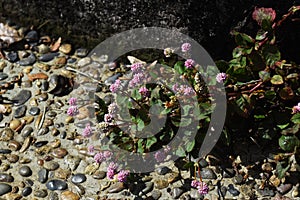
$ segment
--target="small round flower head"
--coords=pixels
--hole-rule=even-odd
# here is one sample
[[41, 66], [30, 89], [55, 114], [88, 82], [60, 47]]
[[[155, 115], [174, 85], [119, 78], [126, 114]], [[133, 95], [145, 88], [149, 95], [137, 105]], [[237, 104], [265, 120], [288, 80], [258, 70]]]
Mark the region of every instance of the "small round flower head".
[[163, 151], [157, 151], [154, 156], [157, 162], [163, 162], [165, 160], [166, 156], [165, 152]]
[[145, 78], [144, 74], [142, 73], [137, 73], [135, 74], [134, 74], [132, 79], [130, 80], [129, 85], [130, 87], [134, 87], [142, 83]]
[[225, 79], [226, 81], [227, 75], [228, 74], [221, 72], [223, 73], [218, 73], [216, 76], [216, 81], [220, 83], [222, 83]]
[[292, 108], [292, 114], [299, 113], [300, 111], [300, 103], [297, 104], [297, 105]]
[[166, 153], [168, 153], [171, 149], [171, 147], [169, 146], [165, 146], [164, 151]]
[[149, 90], [144, 86], [139, 89], [139, 93], [144, 97], [148, 97], [149, 95]]
[[111, 103], [108, 107], [108, 114], [110, 114], [114, 117], [116, 114], [118, 110], [118, 107], [116, 103], [114, 102], [115, 103]]
[[176, 93], [180, 90], [179, 89], [178, 83], [175, 83], [172, 87], [173, 92]]
[[71, 97], [68, 102], [69, 102], [69, 105], [74, 106], [78, 105], [77, 104], [77, 98]]
[[75, 116], [80, 113], [79, 112], [79, 111], [77, 106], [70, 106], [67, 111], [67, 114], [70, 116]]
[[191, 44], [189, 43], [185, 43], [183, 44], [182, 44], [181, 48], [182, 52], [186, 52], [190, 50], [191, 48]]
[[88, 148], [88, 153], [92, 154], [93, 152], [94, 154], [95, 147], [93, 145], [89, 145]]
[[113, 162], [111, 162], [108, 167], [107, 170], [107, 177], [109, 180], [113, 180], [114, 178], [115, 173], [117, 168], [116, 164]]
[[82, 136], [84, 137], [88, 137], [92, 135], [92, 129], [89, 123], [88, 123], [83, 131]]
[[193, 68], [194, 65], [195, 67], [195, 61], [192, 59], [187, 59], [184, 64], [185, 67], [189, 69]]
[[114, 154], [110, 151], [105, 151], [104, 150], [103, 155], [105, 159], [108, 159]]
[[112, 122], [113, 118], [114, 117], [110, 114], [105, 114], [104, 117], [104, 121], [108, 123]]
[[199, 185], [197, 187], [199, 194], [204, 195], [206, 195], [207, 194], [209, 190], [208, 185], [204, 182], [199, 182]]
[[196, 180], [194, 180], [191, 182], [191, 186], [195, 188], [197, 188], [200, 182]]
[[129, 171], [127, 170], [121, 170], [118, 174], [117, 178], [119, 182], [126, 182], [127, 178], [129, 174]]
[[142, 71], [143, 65], [142, 63], [135, 63], [130, 66], [130, 67], [133, 73], [134, 72], [138, 72]]
[[182, 85], [180, 89], [183, 94], [183, 95], [188, 96], [190, 96], [194, 94], [194, 90], [190, 87], [186, 85], [183, 85], [183, 87]]
[[111, 83], [110, 90], [112, 93], [116, 93], [120, 88], [121, 86], [121, 82], [118, 78], [112, 85]]
[[267, 20], [271, 22], [273, 22], [275, 20], [276, 16], [276, 11], [271, 8], [265, 8], [261, 7], [263, 8], [255, 8], [254, 12], [252, 13], [252, 17], [261, 27], [263, 20]]
[[95, 154], [94, 158], [95, 162], [99, 164], [100, 163], [104, 161], [105, 161], [105, 159], [102, 153], [101, 152], [96, 154]]
[[167, 56], [167, 58], [171, 56], [174, 52], [174, 50], [170, 48], [166, 48], [165, 50], [164, 48], [164, 54], [166, 58]]

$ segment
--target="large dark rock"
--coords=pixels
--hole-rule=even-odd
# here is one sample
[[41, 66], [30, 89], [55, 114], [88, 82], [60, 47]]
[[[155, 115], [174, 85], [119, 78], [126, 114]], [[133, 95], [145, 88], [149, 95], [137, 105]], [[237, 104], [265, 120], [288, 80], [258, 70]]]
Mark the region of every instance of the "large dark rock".
[[[255, 24], [251, 23], [251, 14], [255, 6], [271, 7], [277, 10], [278, 16], [287, 12], [290, 7], [295, 4], [299, 4], [299, 0], [279, 0], [275, 1], [261, 0], [151, 0], [120, 0], [116, 1], [106, 0], [45, 0], [41, 1], [31, 0], [0, 0], [0, 12], [2, 16], [2, 20], [7, 19], [27, 27], [34, 25], [40, 32], [50, 34], [55, 37], [62, 36], [65, 41], [69, 41], [78, 46], [93, 48], [100, 42], [112, 35], [112, 34], [139, 27], [152, 26], [156, 26], [168, 28], [176, 28], [180, 31], [190, 36], [202, 44], [207, 51], [211, 54], [214, 59], [226, 59], [230, 57], [233, 46], [233, 40], [229, 33], [234, 28], [245, 30], [252, 30]], [[300, 34], [294, 29], [293, 37], [286, 37], [290, 40], [294, 40], [298, 38]], [[293, 53], [294, 50], [289, 49], [288, 53]]]

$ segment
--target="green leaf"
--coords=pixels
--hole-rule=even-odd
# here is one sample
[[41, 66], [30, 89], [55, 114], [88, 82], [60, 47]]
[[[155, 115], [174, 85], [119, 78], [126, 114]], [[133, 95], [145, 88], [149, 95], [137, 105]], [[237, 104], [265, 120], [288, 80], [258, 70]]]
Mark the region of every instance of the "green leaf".
[[176, 155], [180, 157], [185, 157], [186, 155], [186, 153], [184, 149], [180, 146], [179, 146], [175, 152], [175, 156]]
[[142, 119], [138, 119], [137, 122], [137, 129], [138, 131], [142, 131], [144, 129], [145, 125], [143, 120]]
[[287, 165], [285, 168], [283, 167], [281, 162], [278, 162], [276, 168], [276, 170], [278, 174], [278, 178], [280, 179], [284, 178], [286, 173], [290, 167], [290, 165]]
[[133, 99], [138, 100], [142, 99], [142, 95], [139, 93], [138, 89], [133, 89], [131, 95]]
[[291, 121], [295, 124], [300, 124], [300, 113], [297, 113], [293, 115], [291, 119]]
[[268, 32], [263, 30], [259, 30], [257, 34], [255, 39], [260, 41], [265, 39], [267, 36]]
[[299, 147], [300, 146], [300, 142], [298, 138], [295, 135], [291, 136], [282, 135], [279, 139], [279, 145], [281, 149], [287, 152], [289, 152], [294, 151], [295, 147]]
[[280, 85], [284, 83], [283, 79], [281, 75], [275, 75], [271, 78], [270, 82], [274, 85]]
[[186, 150], [187, 152], [191, 152], [193, 149], [195, 145], [195, 140], [191, 140], [193, 141], [189, 141], [186, 145]]
[[267, 44], [268, 45], [264, 45], [262, 49], [262, 54], [265, 60], [267, 65], [272, 66], [278, 61], [281, 59], [281, 55], [280, 52], [276, 46]]
[[289, 123], [281, 125], [277, 125], [277, 127], [278, 127], [282, 130], [288, 127], [289, 125]]
[[236, 44], [242, 47], [248, 47], [252, 44], [254, 43], [254, 39], [250, 36], [244, 33], [236, 33], [235, 38]]
[[254, 118], [257, 119], [265, 119], [267, 117], [264, 115], [254, 115]]
[[270, 79], [270, 73], [265, 71], [260, 71], [259, 74], [259, 76], [263, 82], [264, 82]]
[[239, 47], [237, 47], [233, 50], [232, 54], [233, 58], [238, 58], [242, 56], [242, 51], [243, 49]]
[[185, 65], [184, 67], [184, 62], [182, 61], [177, 61], [174, 66], [175, 71], [179, 73], [179, 74], [183, 74], [186, 70]]
[[136, 152], [140, 153], [144, 153], [144, 144], [143, 139], [139, 139], [138, 142], [138, 151]]
[[147, 140], [146, 145], [146, 149], [150, 149], [151, 146], [157, 142], [157, 138], [153, 136], [152, 137], [148, 137]]

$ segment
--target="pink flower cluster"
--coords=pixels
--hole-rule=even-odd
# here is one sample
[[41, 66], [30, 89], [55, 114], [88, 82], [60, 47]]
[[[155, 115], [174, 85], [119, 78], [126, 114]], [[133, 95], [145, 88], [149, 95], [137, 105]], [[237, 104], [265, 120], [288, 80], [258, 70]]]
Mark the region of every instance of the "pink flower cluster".
[[146, 78], [144, 74], [142, 73], [138, 73], [134, 74], [132, 79], [130, 80], [129, 85], [130, 87], [134, 87], [142, 83], [145, 78]]
[[96, 148], [92, 145], [89, 145], [88, 148], [88, 153], [92, 154], [93, 152], [94, 154], [95, 149]]
[[112, 93], [116, 93], [120, 88], [121, 86], [121, 82], [118, 78], [112, 85], [111, 83], [110, 90]]
[[271, 8], [267, 8], [261, 7], [263, 8], [257, 8], [257, 6], [252, 14], [252, 17], [261, 27], [263, 20], [267, 20], [271, 22], [273, 22], [275, 20], [276, 16], [276, 11]]
[[70, 107], [68, 108], [67, 113], [69, 116], [77, 116], [75, 115], [79, 114], [79, 112], [77, 104], [77, 99], [73, 97], [72, 96], [69, 100]]
[[144, 97], [148, 97], [149, 95], [150, 94], [148, 89], [144, 86], [139, 89], [139, 93]]
[[195, 65], [196, 64], [194, 60], [192, 59], [187, 59], [184, 64], [185, 67], [189, 69], [193, 68]]
[[114, 102], [115, 103], [111, 103], [108, 107], [108, 114], [112, 115], [112, 117], [116, 117], [115, 116], [118, 110], [117, 104]]
[[82, 136], [85, 137], [90, 137], [92, 134], [92, 129], [90, 124], [88, 124], [90, 123], [86, 124], [86, 126], [82, 133]]
[[191, 184], [191, 186], [197, 188], [199, 193], [202, 195], [206, 195], [208, 193], [209, 189], [206, 183], [201, 181], [193, 180]]
[[94, 158], [94, 159], [96, 163], [100, 163], [107, 160], [107, 159], [111, 158], [111, 157], [113, 153], [109, 151], [103, 151], [105, 152], [100, 152], [95, 155]]
[[117, 169], [117, 165], [113, 162], [111, 162], [108, 167], [107, 170], [107, 177], [109, 180], [113, 180], [114, 179], [114, 175], [115, 175]]
[[142, 71], [143, 65], [142, 63], [135, 63], [130, 66], [130, 67], [133, 73], [134, 72], [138, 72]]
[[128, 177], [130, 173], [129, 170], [122, 170], [118, 173], [117, 178], [119, 182], [126, 182], [127, 178]]
[[184, 43], [183, 45], [182, 43], [181, 50], [183, 52], [188, 52], [191, 48], [191, 44], [189, 43]]
[[172, 90], [176, 93], [181, 94], [187, 96], [191, 96], [195, 94], [195, 91], [193, 90], [194, 89], [186, 85], [181, 85], [179, 88], [178, 83], [175, 83], [172, 88]]
[[292, 110], [292, 114], [299, 113], [300, 111], [300, 103], [299, 103], [295, 106], [293, 106]]
[[227, 74], [222, 72], [223, 73], [218, 73], [216, 76], [216, 81], [220, 83], [223, 83], [224, 79], [225, 81], [227, 77]]
[[105, 114], [104, 117], [104, 121], [108, 123], [111, 123], [113, 120], [113, 115], [109, 114]]

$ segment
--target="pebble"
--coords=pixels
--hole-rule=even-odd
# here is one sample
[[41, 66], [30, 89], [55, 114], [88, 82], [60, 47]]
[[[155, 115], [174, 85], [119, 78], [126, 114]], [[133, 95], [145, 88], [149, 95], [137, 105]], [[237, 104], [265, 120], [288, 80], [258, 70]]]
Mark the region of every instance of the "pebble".
[[70, 191], [65, 191], [61, 193], [61, 200], [79, 200], [80, 198], [78, 195]]
[[31, 136], [29, 135], [33, 132], [33, 128], [29, 126], [26, 126], [22, 131], [21, 133], [22, 137], [27, 138], [29, 136]]
[[33, 66], [43, 70], [44, 71], [49, 71], [50, 67], [50, 66], [44, 63], [40, 63], [38, 62], [33, 65]]
[[69, 54], [71, 52], [72, 48], [71, 44], [63, 44], [59, 47], [59, 51], [65, 54]]
[[14, 112], [14, 117], [17, 118], [23, 117], [25, 115], [27, 107], [24, 105], [17, 107], [15, 111]]
[[40, 56], [39, 59], [40, 61], [44, 62], [48, 62], [52, 60], [57, 56], [60, 54], [56, 52], [53, 53], [52, 51], [51, 53], [47, 53]]
[[32, 171], [30, 167], [26, 166], [23, 166], [19, 169], [19, 173], [21, 176], [28, 177], [32, 175]]
[[159, 179], [157, 180], [155, 180], [154, 184], [155, 182], [155, 188], [158, 189], [163, 189], [167, 187], [168, 187], [169, 183], [167, 180]]
[[43, 140], [45, 141], [38, 141], [34, 143], [34, 146], [37, 148], [39, 148], [47, 144], [49, 142], [47, 141]]
[[243, 180], [243, 176], [241, 174], [237, 174], [233, 179], [233, 181], [234, 183], [239, 185], [242, 184]]
[[48, 177], [48, 175], [49, 171], [47, 169], [43, 168], [39, 170], [38, 173], [38, 181], [42, 183], [45, 183], [47, 181]]
[[84, 48], [78, 48], [80, 49], [76, 49], [75, 54], [76, 56], [81, 58], [87, 56], [88, 52], [88, 50]]
[[6, 156], [8, 162], [9, 161], [10, 163], [14, 163], [18, 162], [19, 158], [19, 156], [15, 154], [10, 154]]
[[289, 183], [287, 184], [282, 184], [278, 187], [276, 188], [279, 193], [283, 195], [287, 193], [292, 189], [293, 185]]
[[8, 193], [12, 191], [12, 187], [9, 185], [5, 183], [0, 183], [0, 196], [1, 196]]
[[257, 190], [260, 195], [264, 197], [269, 197], [267, 196], [272, 197], [275, 195], [275, 192], [269, 188], [268, 187], [264, 187], [264, 189], [259, 189]]
[[45, 162], [43, 166], [44, 168], [50, 171], [54, 171], [59, 168], [59, 164], [55, 161], [48, 161], [50, 162]]
[[117, 193], [121, 191], [125, 188], [123, 183], [122, 182], [118, 182], [113, 184], [108, 188], [108, 192], [111, 193]]
[[53, 180], [51, 180], [46, 183], [47, 190], [48, 189], [53, 191], [56, 190], [64, 190], [68, 188], [68, 186], [66, 182], [61, 180], [55, 179]]
[[80, 67], [78, 68], [83, 67], [87, 65], [91, 62], [91, 59], [89, 57], [85, 57], [81, 59], [77, 62], [77, 66]]
[[14, 177], [9, 174], [4, 173], [0, 173], [0, 182], [13, 182], [14, 181]]
[[10, 129], [15, 130], [19, 127], [20, 127], [21, 123], [22, 122], [18, 119], [13, 119], [10, 123], [9, 125]]
[[37, 31], [33, 30], [32, 30], [28, 32], [25, 36], [26, 41], [30, 43], [34, 43], [38, 41], [39, 39], [39, 37]]
[[54, 176], [57, 178], [62, 179], [66, 179], [71, 175], [71, 171], [68, 169], [64, 169], [60, 168], [56, 170]]
[[49, 195], [49, 200], [59, 200], [59, 197], [58, 193], [57, 193], [53, 191], [51, 191]]
[[0, 133], [0, 141], [3, 141], [7, 142], [13, 140], [14, 136], [14, 133], [12, 129], [10, 128], [4, 128]]
[[0, 154], [10, 154], [12, 151], [9, 149], [0, 149]]
[[176, 187], [172, 189], [171, 194], [173, 199], [176, 199], [180, 197], [183, 193], [184, 191], [180, 188]]
[[192, 189], [190, 193], [191, 198], [196, 199], [201, 199], [201, 196], [199, 192], [197, 191], [199, 190], [193, 189]]
[[8, 79], [8, 74], [1, 72], [0, 73], [0, 81], [5, 80], [7, 77]]
[[158, 190], [154, 190], [153, 192], [152, 190], [151, 196], [152, 196], [154, 200], [157, 200], [161, 197], [162, 193], [162, 192]]
[[27, 197], [25, 196], [29, 196], [32, 192], [32, 188], [30, 187], [25, 187], [22, 191], [22, 196]]
[[145, 188], [143, 189], [142, 190], [139, 195], [142, 196], [144, 193], [144, 195], [152, 191], [154, 187], [154, 183], [152, 182], [146, 182], [145, 184]]
[[41, 54], [45, 54], [49, 52], [50, 50], [49, 46], [45, 45], [46, 44], [42, 44], [38, 46], [38, 52]]
[[52, 155], [57, 158], [64, 158], [68, 153], [68, 151], [64, 148], [56, 148], [58, 149], [54, 149], [52, 152]]
[[10, 51], [12, 52], [8, 52], [6, 55], [7, 60], [14, 63], [15, 62], [17, 62], [19, 60], [18, 53], [14, 51]]
[[37, 135], [39, 136], [47, 134], [49, 132], [49, 128], [47, 127], [42, 127], [39, 131], [38, 129]]
[[[217, 177], [215, 173], [214, 173], [212, 169], [208, 168], [204, 168], [200, 170], [202, 171], [200, 172], [203, 179], [216, 179]], [[199, 176], [198, 174], [197, 172], [197, 176]]]
[[91, 176], [95, 179], [104, 179], [106, 176], [106, 172], [98, 170]]
[[26, 151], [29, 147], [33, 139], [33, 138], [29, 136], [30, 137], [25, 138], [24, 142], [20, 150], [20, 153], [22, 153]]
[[36, 62], [36, 58], [34, 54], [32, 52], [29, 56], [18, 61], [17, 63], [22, 66], [26, 66], [34, 64]]
[[32, 94], [30, 90], [21, 90], [16, 96], [12, 98], [12, 100], [16, 106], [22, 105], [23, 104], [29, 100], [31, 98]]
[[48, 193], [46, 189], [37, 189], [39, 190], [34, 190], [34, 195], [35, 197], [44, 198], [48, 195]]
[[164, 175], [172, 171], [171, 169], [165, 166], [160, 166], [162, 167], [158, 167], [154, 170], [160, 175]]
[[237, 196], [241, 193], [235, 188], [234, 187], [232, 184], [229, 184], [228, 187], [228, 192], [234, 196]]
[[77, 184], [82, 183], [86, 181], [86, 176], [84, 174], [78, 173], [80, 174], [75, 174], [71, 179], [71, 181], [75, 184]]
[[235, 176], [235, 170], [232, 168], [225, 168], [223, 171], [223, 177], [226, 178], [231, 178]]

